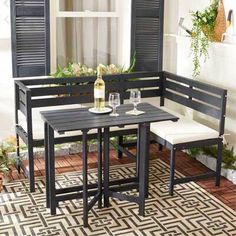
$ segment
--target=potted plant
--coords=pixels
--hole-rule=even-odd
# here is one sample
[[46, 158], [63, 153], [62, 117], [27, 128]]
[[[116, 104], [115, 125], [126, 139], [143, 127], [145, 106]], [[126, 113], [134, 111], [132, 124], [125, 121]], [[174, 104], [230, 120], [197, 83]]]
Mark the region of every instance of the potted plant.
[[8, 182], [9, 182], [11, 171], [11, 164], [13, 163], [10, 163], [9, 158], [7, 156], [6, 150], [1, 147], [0, 152], [0, 190], [2, 190], [3, 183], [4, 184]]
[[212, 3], [206, 8], [202, 11], [191, 12], [193, 27], [191, 33], [191, 48], [193, 55], [193, 77], [197, 77], [200, 73], [200, 58], [204, 58], [205, 62], [208, 57], [208, 50], [210, 42], [215, 41], [221, 41], [221, 37], [225, 30], [226, 25], [226, 21], [224, 15], [224, 8], [222, 0], [212, 0]]
[[10, 181], [11, 177], [12, 170], [16, 164], [16, 159], [14, 158], [9, 158], [8, 153], [12, 150], [12, 146], [10, 145], [9, 147], [9, 142], [7, 141], [0, 143], [0, 192], [2, 189], [3, 185]]
[[[87, 76], [94, 76], [98, 75], [96, 69], [91, 68], [84, 64], [80, 63], [73, 62], [69, 62], [67, 66], [63, 68], [59, 64], [56, 72], [51, 75], [56, 78], [61, 78]], [[133, 72], [136, 65], [136, 52], [134, 52], [133, 56], [132, 56], [129, 68], [125, 68], [124, 66], [120, 66], [112, 64], [106, 65], [100, 64], [97, 66], [100, 66], [104, 75], [108, 75], [124, 73], [129, 73]]]

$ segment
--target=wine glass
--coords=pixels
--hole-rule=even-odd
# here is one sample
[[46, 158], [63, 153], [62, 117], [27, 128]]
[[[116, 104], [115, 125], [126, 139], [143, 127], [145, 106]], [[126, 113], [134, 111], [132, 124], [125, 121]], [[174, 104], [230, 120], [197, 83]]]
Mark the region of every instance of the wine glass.
[[133, 110], [132, 111], [133, 115], [134, 114], [140, 113], [139, 112], [137, 108], [137, 106], [141, 101], [141, 92], [138, 90], [133, 90], [131, 91], [130, 92], [130, 101], [134, 106]]
[[113, 109], [113, 112], [109, 115], [112, 116], [119, 116], [119, 115], [116, 111], [116, 109], [119, 105], [120, 107], [120, 94], [118, 93], [110, 93], [109, 96], [109, 107], [110, 105]]

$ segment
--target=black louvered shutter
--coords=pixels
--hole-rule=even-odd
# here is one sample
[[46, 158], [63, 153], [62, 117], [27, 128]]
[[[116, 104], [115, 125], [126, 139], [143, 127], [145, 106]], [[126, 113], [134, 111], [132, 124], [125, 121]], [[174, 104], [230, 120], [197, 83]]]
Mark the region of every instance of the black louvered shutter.
[[49, 21], [49, 0], [11, 0], [11, 17], [12, 39], [12, 52], [13, 72], [13, 76], [16, 77], [35, 76], [48, 75], [50, 72], [50, 41], [49, 34], [50, 36]]
[[132, 0], [132, 20], [131, 53], [133, 56], [136, 51], [136, 71], [162, 71], [163, 49], [163, 42], [164, 8], [164, 0]]

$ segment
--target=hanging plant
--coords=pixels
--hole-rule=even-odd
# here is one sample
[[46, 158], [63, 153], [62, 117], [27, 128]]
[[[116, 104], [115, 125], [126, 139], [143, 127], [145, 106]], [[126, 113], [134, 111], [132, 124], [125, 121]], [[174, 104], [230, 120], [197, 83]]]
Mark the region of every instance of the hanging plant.
[[197, 77], [200, 73], [200, 58], [203, 58], [205, 62], [209, 56], [208, 54], [208, 50], [210, 42], [214, 41], [214, 34], [215, 22], [217, 17], [219, 2], [219, 0], [213, 0], [213, 1], [209, 7], [205, 8], [202, 12], [198, 11], [194, 12], [191, 12], [193, 27], [191, 33], [192, 31], [191, 38], [191, 48], [193, 56], [193, 77]]

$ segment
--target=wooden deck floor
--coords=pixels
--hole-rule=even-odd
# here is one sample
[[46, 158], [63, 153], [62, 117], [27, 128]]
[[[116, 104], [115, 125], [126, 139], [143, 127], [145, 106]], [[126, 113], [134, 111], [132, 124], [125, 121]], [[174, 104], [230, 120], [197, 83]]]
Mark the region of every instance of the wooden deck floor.
[[[226, 179], [227, 178], [222, 177], [220, 187], [215, 187], [214, 177], [206, 180], [196, 181], [200, 186], [209, 192], [217, 198], [236, 211], [236, 185]], [[186, 154], [182, 152], [178, 152], [176, 159], [176, 169], [185, 175], [193, 175], [197, 173], [203, 173], [210, 170], [194, 159], [190, 157]], [[82, 170], [82, 160], [81, 155], [73, 155], [62, 157], [56, 157], [56, 173], [61, 173]], [[163, 152], [159, 152], [156, 145], [151, 145], [150, 153], [151, 155], [151, 159], [159, 158], [165, 162], [169, 164], [169, 150], [164, 150]], [[35, 176], [42, 176], [45, 174], [44, 165], [44, 158], [38, 157], [35, 161]], [[111, 158], [110, 165], [120, 165], [126, 163], [130, 163], [134, 161], [130, 158], [124, 157], [118, 160], [114, 151], [111, 151]], [[97, 157], [95, 152], [89, 153], [89, 158], [88, 162], [89, 164], [89, 168], [97, 168]], [[25, 178], [23, 174], [18, 175], [17, 171], [13, 171], [12, 178], [16, 180]], [[27, 166], [27, 160], [24, 164]]]

